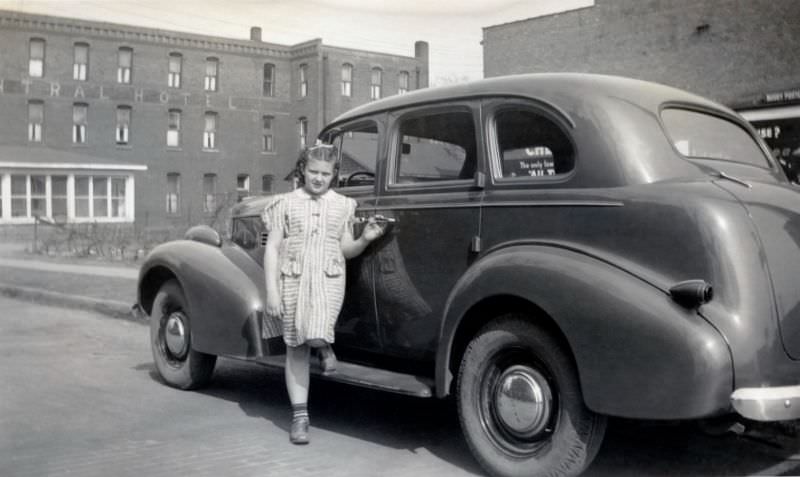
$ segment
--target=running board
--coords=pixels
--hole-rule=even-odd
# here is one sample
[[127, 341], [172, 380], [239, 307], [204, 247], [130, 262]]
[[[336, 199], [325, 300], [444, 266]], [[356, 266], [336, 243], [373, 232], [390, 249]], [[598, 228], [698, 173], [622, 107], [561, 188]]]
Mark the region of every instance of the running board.
[[[313, 376], [328, 380], [374, 389], [418, 397], [426, 398], [432, 396], [433, 380], [426, 378], [408, 374], [399, 373], [342, 361], [338, 361], [336, 372], [329, 375], [323, 375], [321, 370], [312, 358], [311, 372]], [[270, 367], [285, 368], [285, 355], [273, 355], [256, 358], [255, 362]]]

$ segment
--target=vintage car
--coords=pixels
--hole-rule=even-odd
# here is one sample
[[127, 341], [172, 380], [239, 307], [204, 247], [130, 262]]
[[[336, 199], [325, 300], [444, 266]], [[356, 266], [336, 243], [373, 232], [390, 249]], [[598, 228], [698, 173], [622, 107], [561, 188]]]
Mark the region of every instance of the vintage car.
[[[382, 216], [393, 220], [384, 236], [347, 264], [347, 294], [337, 327], [335, 348], [342, 362], [336, 374], [323, 378], [427, 398], [454, 396], [467, 445], [488, 473], [498, 476], [577, 475], [589, 465], [601, 445], [608, 416], [654, 420], [680, 420], [735, 416], [746, 422], [787, 420], [800, 418], [800, 197], [752, 128], [736, 113], [709, 100], [666, 86], [618, 77], [575, 74], [544, 74], [501, 77], [396, 96], [355, 108], [326, 125], [319, 139], [335, 145], [350, 171], [339, 179], [338, 190], [358, 201], [358, 217]], [[218, 355], [271, 366], [283, 365], [280, 326], [264, 316], [265, 290], [262, 260], [266, 235], [260, 216], [267, 198], [254, 198], [234, 207], [230, 244], [208, 227], [194, 227], [183, 239], [156, 247], [141, 268], [137, 304], [150, 319], [154, 362], [167, 385], [192, 389], [208, 382]]]

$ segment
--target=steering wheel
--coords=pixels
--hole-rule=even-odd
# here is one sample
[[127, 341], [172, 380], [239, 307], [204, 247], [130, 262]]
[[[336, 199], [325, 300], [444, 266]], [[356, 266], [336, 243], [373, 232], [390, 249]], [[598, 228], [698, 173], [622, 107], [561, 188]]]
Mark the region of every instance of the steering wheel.
[[356, 171], [352, 173], [347, 176], [344, 182], [344, 186], [349, 186], [350, 184], [356, 177], [363, 176], [366, 178], [369, 178], [374, 180], [375, 174], [372, 172], [363, 170], [365, 171]]

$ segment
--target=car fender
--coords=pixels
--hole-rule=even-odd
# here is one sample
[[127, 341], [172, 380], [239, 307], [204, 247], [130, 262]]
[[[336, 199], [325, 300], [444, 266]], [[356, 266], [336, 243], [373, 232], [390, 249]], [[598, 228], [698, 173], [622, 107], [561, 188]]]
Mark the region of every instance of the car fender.
[[[483, 302], [502, 296], [502, 301], [521, 300], [544, 312], [531, 318], [551, 320], [565, 340], [574, 358], [586, 405], [595, 412], [623, 417], [678, 419], [711, 415], [728, 409], [733, 383], [733, 375], [730, 351], [723, 336], [695, 310], [683, 308], [673, 301], [657, 280], [635, 274], [618, 266], [610, 259], [558, 244], [516, 244], [489, 251], [469, 269], [454, 288], [445, 310], [436, 362], [437, 396], [448, 395], [455, 367], [453, 351], [459, 331], [466, 328], [464, 319]], [[472, 315], [469, 329], [476, 330], [493, 317], [492, 310], [483, 308], [479, 318]]]
[[218, 355], [247, 358], [263, 354], [261, 339], [261, 318], [264, 309], [265, 297], [264, 277], [262, 270], [244, 251], [234, 246], [217, 247], [190, 240], [179, 240], [159, 245], [150, 253], [140, 270], [138, 296], [140, 306], [149, 314], [152, 304], [152, 299], [164, 281], [173, 277], [179, 282], [186, 298], [191, 325], [192, 347], [198, 351]]

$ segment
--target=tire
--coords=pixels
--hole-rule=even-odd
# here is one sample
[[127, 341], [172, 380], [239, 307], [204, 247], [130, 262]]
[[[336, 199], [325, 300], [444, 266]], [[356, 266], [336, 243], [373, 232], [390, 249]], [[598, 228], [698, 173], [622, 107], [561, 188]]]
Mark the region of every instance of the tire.
[[[204, 386], [210, 381], [216, 361], [216, 356], [198, 352], [192, 349], [191, 336], [191, 322], [187, 309], [187, 304], [182, 289], [176, 280], [169, 280], [162, 285], [155, 297], [150, 315], [151, 348], [157, 371], [168, 385], [181, 389], [196, 389]], [[173, 331], [168, 339], [167, 328]]]
[[577, 476], [588, 466], [597, 454], [606, 428], [606, 418], [590, 411], [584, 404], [573, 360], [554, 337], [521, 315], [512, 314], [501, 317], [485, 326], [468, 345], [460, 366], [457, 383], [457, 398], [460, 423], [467, 442], [475, 458], [489, 474], [500, 477]]

